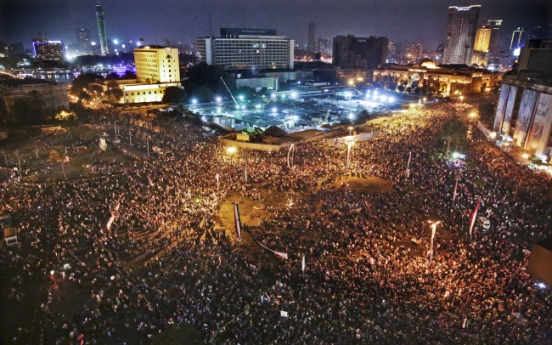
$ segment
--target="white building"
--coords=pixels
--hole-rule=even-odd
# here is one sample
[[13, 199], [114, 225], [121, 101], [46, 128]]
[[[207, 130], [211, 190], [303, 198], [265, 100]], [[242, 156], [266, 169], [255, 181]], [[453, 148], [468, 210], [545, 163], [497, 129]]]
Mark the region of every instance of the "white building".
[[181, 87], [180, 78], [179, 53], [177, 48], [157, 46], [146, 46], [134, 49], [134, 55], [137, 79], [127, 80], [109, 81], [103, 80], [101, 84], [95, 83], [93, 85], [99, 85], [105, 92], [114, 84], [123, 91], [123, 96], [117, 103], [124, 104], [161, 102], [164, 95], [164, 90], [169, 87]]
[[293, 69], [294, 65], [294, 41], [283, 36], [276, 36], [276, 30], [269, 29], [221, 28], [221, 38], [209, 37], [203, 37], [197, 38], [197, 47], [196, 54], [198, 61], [228, 69], [255, 69], [259, 70], [272, 69]]

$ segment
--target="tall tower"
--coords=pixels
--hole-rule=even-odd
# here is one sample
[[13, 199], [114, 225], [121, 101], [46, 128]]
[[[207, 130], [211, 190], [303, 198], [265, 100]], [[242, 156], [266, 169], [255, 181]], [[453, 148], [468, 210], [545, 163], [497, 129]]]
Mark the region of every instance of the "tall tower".
[[83, 52], [87, 54], [89, 54], [91, 50], [91, 40], [90, 31], [84, 28], [80, 28], [76, 30], [77, 41], [79, 46], [79, 49]]
[[486, 27], [482, 27], [477, 30], [476, 35], [474, 47], [474, 50], [477, 51], [485, 52], [489, 51], [490, 41], [492, 33], [492, 29]]
[[309, 25], [308, 32], [308, 40], [307, 51], [310, 52], [316, 52], [316, 43], [315, 39], [316, 35], [316, 27], [314, 23], [310, 23]]
[[[512, 32], [511, 44], [510, 45], [510, 50], [514, 50], [518, 48], [520, 48], [522, 42], [522, 38], [525, 33], [525, 32], [524, 28], [522, 28], [518, 27], [517, 29]], [[517, 41], [515, 38], [517, 33]]]
[[489, 44], [489, 52], [494, 53], [498, 52], [499, 50], [498, 44], [499, 40], [500, 28], [503, 20], [501, 19], [488, 19], [487, 18], [485, 27], [491, 29], [491, 34]]
[[481, 5], [472, 5], [466, 7], [450, 6], [449, 10], [447, 28], [447, 39], [444, 51], [443, 58], [443, 64], [471, 64], [478, 19]]
[[104, 14], [101, 3], [97, 3], [96, 7], [96, 11], [98, 30], [101, 50], [101, 54], [103, 55], [107, 55], [108, 54], [108, 50], [106, 34], [105, 25]]

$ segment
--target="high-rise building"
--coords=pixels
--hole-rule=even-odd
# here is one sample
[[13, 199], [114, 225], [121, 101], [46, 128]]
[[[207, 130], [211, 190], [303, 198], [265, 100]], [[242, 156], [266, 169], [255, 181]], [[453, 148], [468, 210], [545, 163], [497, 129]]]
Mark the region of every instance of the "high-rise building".
[[96, 8], [96, 13], [98, 29], [100, 44], [101, 50], [101, 54], [103, 55], [107, 55], [109, 51], [108, 50], [106, 34], [105, 23], [104, 14], [102, 6], [100, 3], [97, 3]]
[[64, 45], [62, 41], [33, 41], [33, 46], [34, 56], [39, 59], [44, 60], [48, 60], [59, 61], [63, 59], [64, 51], [65, 53]]
[[498, 44], [499, 40], [500, 28], [502, 23], [502, 19], [498, 19], [492, 18], [490, 19], [486, 19], [486, 23], [485, 28], [488, 28], [492, 30], [491, 33], [489, 43], [488, 51], [492, 53], [495, 53], [499, 51], [499, 47]]
[[90, 31], [84, 28], [80, 28], [76, 30], [77, 41], [79, 50], [84, 54], [91, 54], [92, 52], [91, 39]]
[[277, 36], [276, 30], [272, 29], [220, 28], [221, 38], [209, 37], [201, 37], [196, 39], [196, 55], [198, 62], [204, 62], [210, 65], [219, 66], [226, 69], [255, 69], [259, 70], [280, 68], [285, 69], [293, 69], [294, 63], [294, 41], [283, 36]]
[[134, 57], [136, 69], [136, 75], [139, 82], [152, 84], [159, 83], [167, 83], [180, 82], [180, 75], [178, 49], [174, 48], [158, 46], [147, 46], [134, 49]]
[[450, 6], [449, 10], [447, 28], [447, 40], [443, 55], [443, 64], [470, 64], [472, 59], [472, 55], [474, 48], [474, 42], [477, 29], [477, 24], [481, 5], [472, 5], [466, 7]]
[[524, 28], [519, 27], [513, 31], [512, 34], [510, 46], [510, 51], [515, 50], [518, 48], [520, 48], [523, 41], [522, 42], [523, 35], [524, 37], [525, 32]]
[[318, 38], [317, 47], [317, 51], [321, 53], [327, 54], [331, 54], [332, 48], [332, 41], [329, 39], [325, 39], [321, 37]]
[[423, 57], [423, 47], [424, 46], [419, 43], [414, 43], [416, 44], [410, 44], [406, 46], [406, 58], [409, 64], [410, 63], [415, 63]]
[[482, 27], [477, 30], [476, 35], [474, 47], [474, 51], [485, 52], [489, 51], [489, 46], [490, 40], [492, 33], [492, 29], [486, 27]]
[[377, 37], [373, 36], [367, 37], [356, 37], [353, 35], [337, 36], [333, 38], [333, 64], [342, 68], [351, 69], [375, 69], [381, 64], [385, 63], [388, 55], [388, 50], [389, 40], [385, 37]]
[[316, 52], [316, 39], [315, 41], [316, 33], [316, 28], [315, 23], [310, 23], [308, 29], [308, 40], [307, 51], [312, 53]]

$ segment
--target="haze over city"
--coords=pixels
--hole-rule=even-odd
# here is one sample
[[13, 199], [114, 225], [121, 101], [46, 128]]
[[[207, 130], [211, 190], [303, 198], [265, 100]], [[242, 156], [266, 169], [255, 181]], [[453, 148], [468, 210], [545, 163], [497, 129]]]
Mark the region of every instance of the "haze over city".
[[[431, 49], [444, 40], [448, 6], [465, 6], [473, 4], [481, 4], [480, 22], [485, 18], [496, 17], [503, 19], [500, 42], [501, 47], [507, 44], [513, 29], [523, 27], [529, 31], [536, 25], [550, 26], [552, 9], [551, 1], [541, 0], [529, 0], [525, 1], [507, 0], [458, 1], [448, 0], [391, 0], [387, 1], [373, 0], [362, 1], [352, 0], [341, 1], [331, 0], [291, 0], [269, 1], [236, 0], [230, 1], [208, 0], [203, 1], [143, 0], [126, 0], [112, 1], [101, 1], [105, 14], [107, 38], [122, 40], [138, 40], [141, 36], [149, 43], [154, 44], [166, 39], [194, 44], [196, 37], [218, 34], [219, 27], [275, 28], [279, 34], [295, 39], [301, 47], [307, 43], [307, 23], [314, 22], [317, 26], [316, 36], [330, 39], [336, 35], [387, 36], [391, 41], [407, 43], [418, 42]], [[0, 39], [9, 43], [22, 42], [27, 47], [39, 31], [45, 32], [50, 39], [62, 40], [67, 44], [75, 41], [75, 29], [86, 28], [93, 31], [92, 40], [97, 41], [95, 9], [96, 0], [60, 0], [52, 1], [30, 0], [4, 0], [0, 5]]]

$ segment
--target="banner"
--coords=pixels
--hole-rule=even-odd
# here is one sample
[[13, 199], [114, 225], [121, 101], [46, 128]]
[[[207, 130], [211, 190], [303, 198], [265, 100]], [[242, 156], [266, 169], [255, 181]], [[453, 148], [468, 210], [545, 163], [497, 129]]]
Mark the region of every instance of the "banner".
[[514, 107], [517, 94], [517, 87], [513, 86], [510, 86], [510, 91], [508, 97], [504, 114], [504, 118], [501, 129], [500, 128], [502, 134], [506, 136], [510, 136], [510, 126]]
[[286, 253], [273, 250], [267, 247], [261, 243], [256, 241], [257, 244], [262, 247], [270, 251], [276, 255], [281, 257], [285, 259], [288, 259], [288, 254]]
[[509, 85], [507, 85], [503, 84], [501, 90], [501, 91], [498, 102], [497, 107], [493, 129], [498, 132], [500, 131], [502, 127], [502, 123], [504, 115], [504, 112], [506, 101], [508, 97], [509, 89]]
[[469, 237], [471, 241], [472, 236], [472, 232], [474, 225], [476, 221], [478, 209], [480, 205], [481, 200], [479, 199], [474, 210], [473, 211], [470, 220], [469, 233]]
[[235, 230], [239, 241], [241, 244], [241, 221], [239, 213], [239, 209], [238, 204], [234, 204], [234, 216]]
[[458, 179], [456, 179], [455, 189], [454, 190], [452, 202], [454, 203], [456, 198], [458, 185]]
[[532, 122], [533, 118], [534, 109], [538, 93], [537, 91], [529, 90], [526, 89], [523, 94], [519, 110], [517, 122], [514, 134], [514, 139], [517, 146], [525, 147], [526, 138]]
[[526, 146], [525, 148], [529, 151], [534, 154], [540, 155], [544, 154], [547, 147], [552, 121], [552, 110], [550, 109], [552, 106], [552, 95], [543, 93], [540, 93], [536, 106], [534, 120], [529, 131]]

